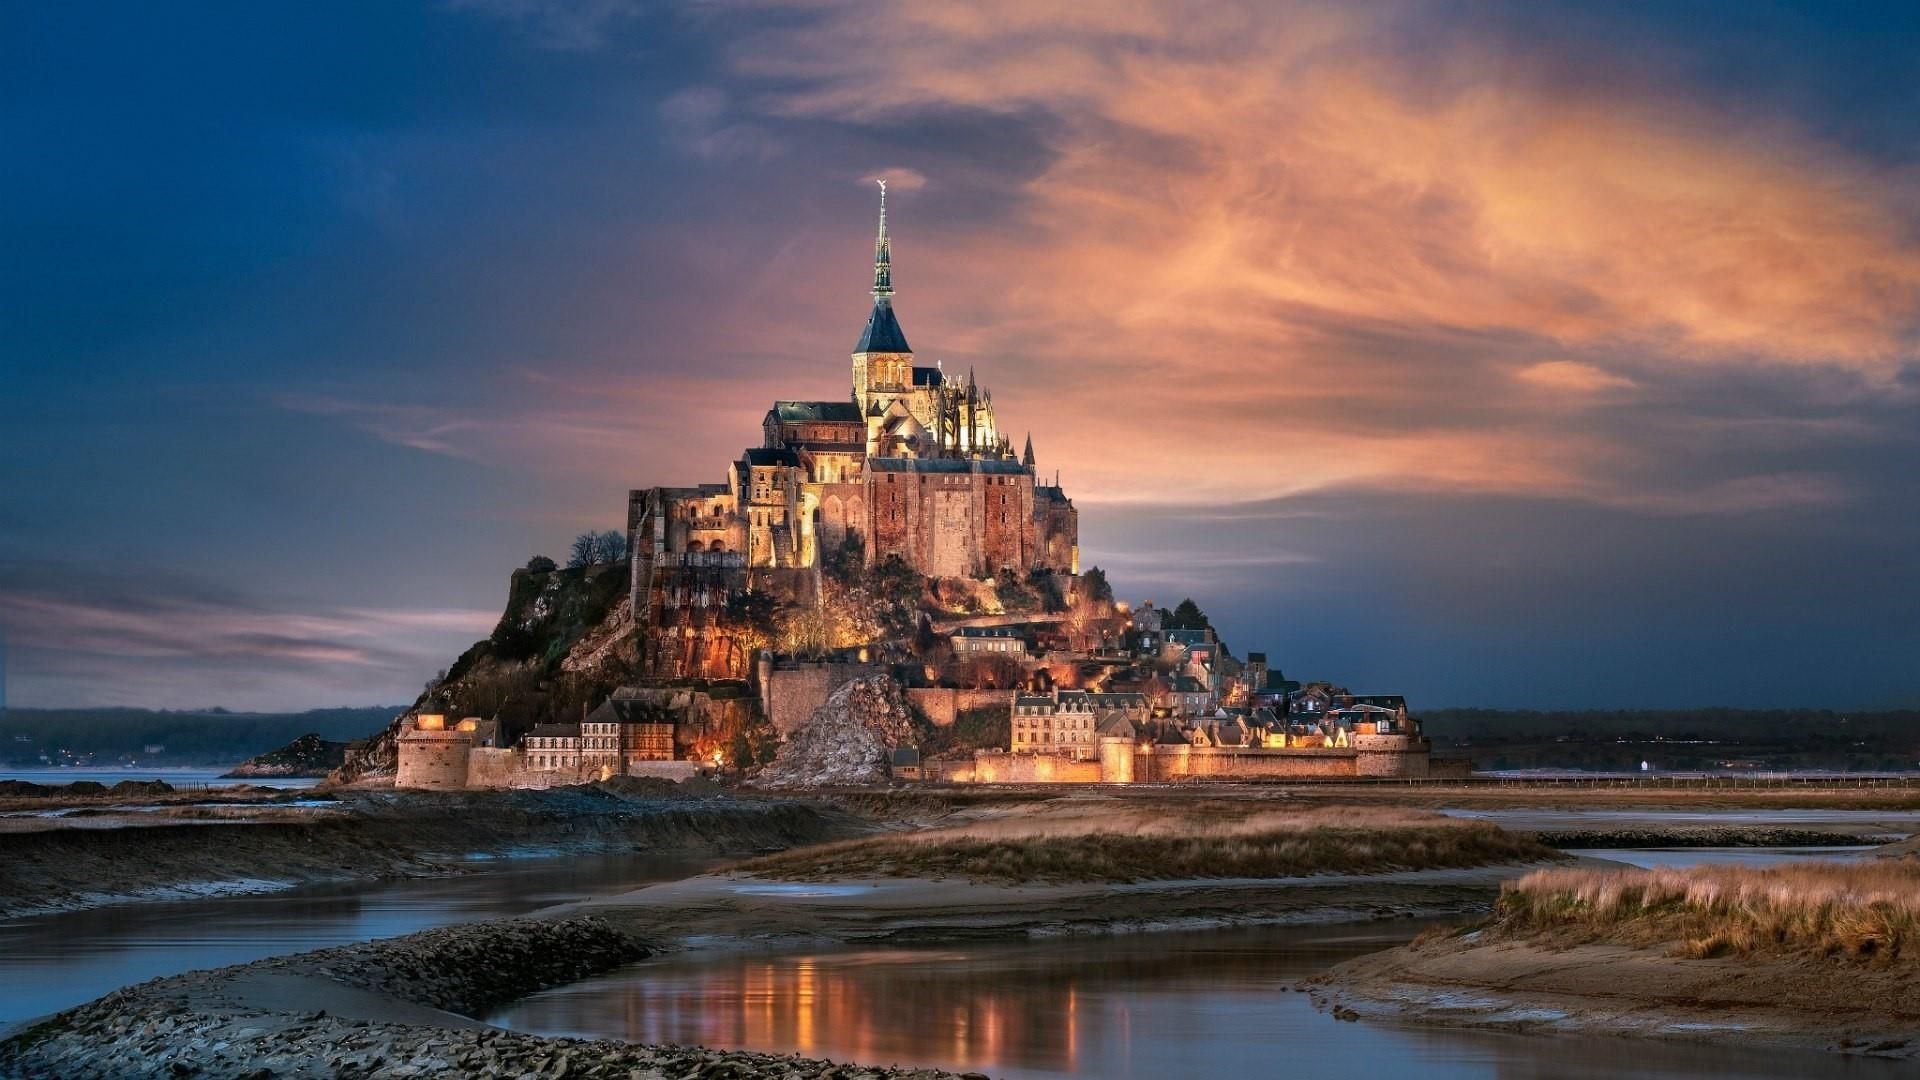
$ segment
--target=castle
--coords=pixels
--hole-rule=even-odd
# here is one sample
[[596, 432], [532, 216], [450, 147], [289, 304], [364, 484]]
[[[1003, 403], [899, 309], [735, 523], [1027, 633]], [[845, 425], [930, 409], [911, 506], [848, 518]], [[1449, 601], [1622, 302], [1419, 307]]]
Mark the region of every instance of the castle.
[[919, 366], [895, 311], [891, 248], [883, 180], [868, 320], [852, 352], [852, 392], [841, 401], [776, 401], [765, 415], [760, 443], [730, 463], [725, 482], [631, 490], [628, 519], [634, 617], [645, 628], [642, 660], [660, 677], [741, 677], [745, 658], [718, 617], [730, 597], [748, 588], [806, 597], [817, 585], [813, 576], [837, 552], [873, 565], [897, 557], [926, 577], [990, 577], [1001, 571], [1078, 573], [1078, 513], [1059, 485], [1043, 483], [1037, 474], [1030, 434], [1018, 455], [998, 422], [991, 395], [969, 374], [950, 379], [940, 366]]

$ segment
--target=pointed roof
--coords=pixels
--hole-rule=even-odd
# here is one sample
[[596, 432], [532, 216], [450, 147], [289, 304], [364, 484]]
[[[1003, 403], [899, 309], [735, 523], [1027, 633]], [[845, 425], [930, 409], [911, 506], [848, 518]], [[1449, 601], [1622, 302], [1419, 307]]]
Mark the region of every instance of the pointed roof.
[[1035, 459], [1031, 435], [1029, 431], [1026, 437], [1025, 448], [1022, 460], [1022, 463], [1030, 469], [1035, 466]]
[[888, 299], [883, 297], [876, 299], [865, 328], [854, 349], [853, 353], [908, 353], [912, 352]]

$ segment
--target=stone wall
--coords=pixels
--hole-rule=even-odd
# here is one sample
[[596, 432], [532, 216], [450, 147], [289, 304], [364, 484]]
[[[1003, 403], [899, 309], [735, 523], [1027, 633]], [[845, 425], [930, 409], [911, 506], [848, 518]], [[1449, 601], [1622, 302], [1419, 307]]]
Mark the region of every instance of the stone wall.
[[763, 711], [774, 728], [784, 737], [798, 730], [835, 689], [854, 679], [886, 673], [886, 669], [879, 665], [844, 662], [796, 662], [762, 665], [760, 699]]
[[466, 780], [466, 786], [474, 788], [496, 788], [514, 786], [513, 780], [522, 770], [523, 757], [516, 750], [505, 748], [475, 748], [469, 756]]
[[951, 726], [960, 713], [979, 708], [997, 708], [1010, 710], [1017, 691], [1006, 690], [939, 688], [913, 688], [906, 691], [909, 702], [936, 726], [942, 727]]
[[1018, 754], [1001, 751], [980, 751], [975, 754], [971, 782], [982, 783], [1098, 783], [1102, 781], [1101, 762], [1097, 760], [1075, 761], [1063, 755], [1041, 754]]

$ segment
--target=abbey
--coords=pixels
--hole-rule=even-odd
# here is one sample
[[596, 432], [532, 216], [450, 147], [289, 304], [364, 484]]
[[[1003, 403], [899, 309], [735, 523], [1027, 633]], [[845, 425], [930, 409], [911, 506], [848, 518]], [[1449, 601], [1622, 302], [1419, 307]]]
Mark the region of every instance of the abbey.
[[1003, 570], [1078, 573], [1077, 512], [1060, 487], [1038, 479], [1030, 435], [1018, 455], [997, 420], [991, 394], [980, 387], [971, 371], [962, 379], [917, 362], [894, 308], [891, 250], [883, 182], [874, 262], [871, 312], [852, 353], [852, 392], [840, 401], [776, 401], [765, 415], [760, 443], [729, 464], [725, 481], [690, 487], [659, 487], [630, 491], [628, 517], [635, 617], [656, 624], [663, 609], [719, 606], [749, 578], [776, 583], [784, 571], [813, 570], [835, 552], [855, 553], [869, 565], [897, 556], [927, 577], [991, 576]]

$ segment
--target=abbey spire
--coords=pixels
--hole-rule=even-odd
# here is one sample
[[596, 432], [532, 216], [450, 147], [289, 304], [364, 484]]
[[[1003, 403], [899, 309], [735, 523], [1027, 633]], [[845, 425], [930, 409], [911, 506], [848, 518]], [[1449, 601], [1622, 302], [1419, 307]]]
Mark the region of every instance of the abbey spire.
[[881, 200], [873, 270], [873, 306], [865, 328], [854, 350], [855, 354], [881, 353], [911, 355], [911, 350], [892, 308], [893, 287], [891, 281], [891, 249], [886, 212], [886, 180], [879, 180]]
[[886, 180], [881, 178], [878, 182], [880, 190], [879, 222], [875, 248], [874, 281], [872, 294], [876, 302], [889, 302], [892, 295], [890, 244], [888, 232], [886, 205]]

